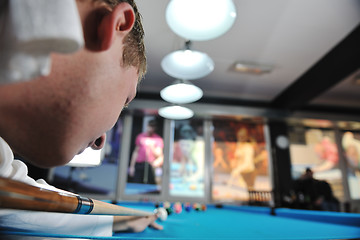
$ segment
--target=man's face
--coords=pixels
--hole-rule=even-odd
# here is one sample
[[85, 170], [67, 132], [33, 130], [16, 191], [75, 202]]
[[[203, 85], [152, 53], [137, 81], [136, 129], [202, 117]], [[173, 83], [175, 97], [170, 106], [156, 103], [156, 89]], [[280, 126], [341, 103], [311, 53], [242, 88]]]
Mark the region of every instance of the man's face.
[[[104, 52], [98, 53], [83, 50], [71, 55], [52, 55], [52, 70], [49, 76], [38, 79], [39, 87], [44, 89], [44, 97], [41, 104], [42, 111], [34, 112], [32, 125], [34, 129], [28, 143], [36, 146], [23, 156], [38, 165], [48, 167], [62, 165], [70, 161], [74, 156], [93, 144], [99, 138], [114, 126], [125, 104], [129, 103], [136, 95], [138, 79], [137, 69], [133, 67], [124, 67], [121, 62], [122, 56], [122, 46], [120, 44]], [[98, 148], [102, 147], [103, 143], [97, 141]]]
[[155, 126], [149, 125], [147, 127], [147, 132], [150, 136], [151, 135], [155, 133], [155, 128], [156, 130]]
[[[114, 126], [124, 106], [130, 103], [136, 94], [138, 79], [137, 69], [134, 67], [124, 67], [121, 63], [122, 52], [121, 49], [107, 52], [108, 56], [104, 57], [104, 61], [102, 64], [90, 60], [90, 65], [97, 70], [92, 71], [83, 78], [87, 85], [87, 89], [83, 93], [83, 97], [87, 101], [81, 100], [78, 103], [81, 108], [76, 108], [81, 117], [76, 113], [77, 118], [82, 119], [82, 124], [77, 124], [72, 137], [80, 143], [79, 149], [75, 149], [76, 153], [83, 150], [87, 147], [94, 145], [94, 141], [103, 135]], [[96, 143], [96, 147], [103, 146], [103, 144]], [[83, 86], [79, 86], [79, 91], [82, 91]], [[89, 71], [87, 68], [83, 71]], [[102, 141], [106, 140], [102, 137]]]

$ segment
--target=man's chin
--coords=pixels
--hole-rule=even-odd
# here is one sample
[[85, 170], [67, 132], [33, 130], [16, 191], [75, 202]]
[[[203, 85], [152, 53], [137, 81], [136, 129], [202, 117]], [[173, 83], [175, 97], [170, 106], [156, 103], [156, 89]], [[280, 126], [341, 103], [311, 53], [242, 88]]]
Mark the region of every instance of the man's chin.
[[85, 149], [83, 149], [79, 151], [76, 155], [79, 155], [85, 151]]
[[87, 148], [91, 147], [91, 145], [92, 145], [94, 141], [91, 142], [90, 141], [87, 145], [79, 146], [81, 147], [77, 154], [75, 155], [79, 155], [84, 152]]

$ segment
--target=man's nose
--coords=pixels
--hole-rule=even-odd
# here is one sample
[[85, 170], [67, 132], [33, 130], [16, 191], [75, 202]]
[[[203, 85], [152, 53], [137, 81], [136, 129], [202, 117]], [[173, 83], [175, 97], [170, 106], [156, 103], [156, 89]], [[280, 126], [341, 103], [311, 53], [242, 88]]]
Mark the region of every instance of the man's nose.
[[105, 133], [102, 135], [94, 141], [94, 142], [91, 146], [91, 148], [95, 150], [99, 150], [103, 148], [105, 144], [106, 139], [106, 135]]

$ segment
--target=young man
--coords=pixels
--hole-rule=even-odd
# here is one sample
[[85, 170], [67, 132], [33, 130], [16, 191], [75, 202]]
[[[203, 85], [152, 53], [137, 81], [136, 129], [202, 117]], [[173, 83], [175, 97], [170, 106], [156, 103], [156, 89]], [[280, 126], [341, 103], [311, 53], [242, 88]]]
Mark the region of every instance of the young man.
[[[26, 166], [18, 161], [13, 161], [12, 150], [35, 165], [43, 167], [52, 167], [66, 164], [77, 154], [81, 153], [87, 147], [98, 149], [103, 147], [105, 140], [105, 132], [112, 128], [122, 110], [135, 96], [138, 83], [146, 71], [146, 62], [141, 19], [133, 0], [77, 0], [76, 4], [82, 27], [85, 45], [83, 49], [71, 54], [64, 54], [52, 53], [51, 58], [51, 71], [49, 75], [38, 77], [29, 81], [0, 85], [0, 155], [0, 176], [22, 181], [35, 185], [39, 184], [27, 176]], [[54, 217], [53, 213], [33, 213], [2, 210], [0, 214], [0, 224], [20, 229], [49, 231], [55, 233], [60, 230], [69, 234], [96, 235], [110, 235], [112, 230], [141, 231], [149, 225], [158, 228], [162, 228], [154, 222], [157, 217], [140, 218], [93, 216], [89, 216], [58, 214]], [[55, 219], [58, 225], [50, 227], [49, 219]], [[21, 219], [22, 225], [17, 225], [17, 219]], [[77, 233], [76, 223], [80, 223], [79, 229]], [[31, 226], [26, 225], [31, 222]]]

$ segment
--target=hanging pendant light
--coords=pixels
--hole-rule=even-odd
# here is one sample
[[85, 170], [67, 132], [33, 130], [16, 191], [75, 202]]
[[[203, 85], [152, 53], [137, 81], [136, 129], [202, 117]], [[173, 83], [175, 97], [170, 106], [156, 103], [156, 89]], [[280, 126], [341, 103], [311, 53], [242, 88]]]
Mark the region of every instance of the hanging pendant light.
[[169, 54], [164, 57], [161, 63], [161, 66], [165, 73], [172, 77], [179, 79], [183, 79], [190, 80], [198, 79], [206, 76], [211, 73], [214, 69], [214, 63], [212, 59], [205, 53], [198, 51], [191, 50], [190, 47], [191, 42], [187, 41], [185, 44], [185, 49], [176, 51]]
[[178, 35], [186, 39], [198, 41], [203, 41], [216, 38], [222, 35], [230, 29], [236, 18], [236, 9], [232, 0], [171, 0], [168, 5], [166, 11], [166, 20], [170, 28]]
[[177, 105], [173, 105], [171, 106], [167, 106], [163, 107], [158, 110], [159, 115], [165, 118], [175, 120], [181, 120], [188, 119], [192, 117], [193, 117], [194, 113], [191, 109], [181, 106]]
[[177, 80], [175, 83], [166, 87], [160, 91], [160, 95], [165, 101], [176, 104], [184, 104], [194, 102], [198, 100], [203, 96], [203, 92], [200, 88], [189, 82], [184, 80]]

